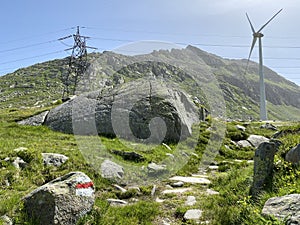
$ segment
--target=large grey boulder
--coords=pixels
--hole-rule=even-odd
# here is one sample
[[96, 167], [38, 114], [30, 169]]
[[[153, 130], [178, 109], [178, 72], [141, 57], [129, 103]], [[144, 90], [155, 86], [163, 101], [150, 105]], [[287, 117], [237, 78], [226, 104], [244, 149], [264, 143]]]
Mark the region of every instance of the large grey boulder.
[[286, 196], [278, 197], [274, 197], [267, 200], [262, 210], [262, 214], [265, 215], [270, 215], [274, 216], [279, 219], [287, 221], [286, 225], [287, 224], [300, 224], [300, 194], [291, 194]]
[[290, 150], [288, 152], [285, 157], [286, 161], [290, 162], [294, 164], [299, 164], [300, 162], [300, 144], [299, 144]]
[[187, 95], [177, 87], [168, 86], [159, 80], [142, 80], [121, 85], [113, 89], [108, 88], [84, 94], [57, 107], [49, 112], [45, 124], [54, 130], [63, 132], [87, 135], [96, 133], [108, 136], [116, 136], [131, 140], [140, 140], [157, 143], [168, 142], [176, 142], [189, 136], [192, 132], [192, 125], [198, 122], [199, 118], [199, 111], [191, 101]]
[[71, 172], [48, 183], [38, 188], [23, 198], [24, 204], [24, 208], [29, 218], [33, 218], [37, 220], [39, 225], [47, 224], [48, 225], [75, 225], [78, 219], [90, 211], [94, 204], [95, 199], [93, 182], [88, 176], [81, 172]]

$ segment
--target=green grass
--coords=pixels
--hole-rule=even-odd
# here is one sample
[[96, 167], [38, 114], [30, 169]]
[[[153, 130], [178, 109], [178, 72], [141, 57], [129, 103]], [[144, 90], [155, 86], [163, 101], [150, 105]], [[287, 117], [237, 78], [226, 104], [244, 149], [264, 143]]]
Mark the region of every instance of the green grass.
[[[15, 223], [33, 225], [35, 223], [25, 216], [22, 210], [22, 203], [21, 198], [37, 187], [71, 171], [82, 171], [92, 178], [96, 187], [96, 202], [92, 211], [81, 220], [78, 224], [159, 224], [157, 218], [171, 217], [179, 224], [183, 224], [182, 219], [184, 212], [188, 209], [184, 205], [184, 196], [171, 195], [162, 197], [167, 201], [162, 205], [155, 202], [150, 194], [155, 183], [160, 191], [164, 189], [165, 181], [160, 181], [149, 185], [140, 185], [140, 192], [133, 190], [123, 194], [112, 187], [111, 183], [100, 176], [82, 154], [78, 141], [73, 135], [59, 133], [42, 126], [38, 127], [24, 126], [19, 125], [15, 122], [44, 110], [45, 109], [10, 109], [0, 110], [0, 216], [6, 214], [13, 218]], [[214, 160], [220, 164], [219, 173], [212, 181], [210, 188], [220, 192], [220, 195], [208, 196], [203, 196], [199, 186], [196, 206], [205, 211], [203, 215], [205, 220], [210, 220], [212, 224], [281, 224], [273, 218], [266, 218], [261, 215], [261, 210], [265, 201], [271, 197], [300, 192], [300, 171], [298, 167], [285, 162], [283, 158], [287, 151], [300, 142], [300, 123], [275, 123], [279, 130], [284, 130], [282, 136], [278, 138], [283, 143], [275, 158], [275, 164], [273, 185], [254, 202], [249, 195], [252, 180], [253, 164], [249, 164], [245, 160], [253, 159], [255, 148], [239, 148], [231, 142], [246, 138], [251, 134], [263, 135], [270, 138], [276, 131], [259, 128], [263, 124], [258, 122], [248, 123], [239, 123], [233, 122], [228, 124], [221, 148], [216, 150], [220, 153]], [[151, 162], [159, 163], [165, 159], [166, 153], [177, 154], [185, 153], [190, 156], [189, 161], [178, 171], [176, 175], [189, 175], [198, 171], [199, 165], [212, 135], [219, 135], [211, 128], [212, 120], [210, 119], [193, 128], [199, 130], [199, 137], [191, 137], [179, 145], [170, 144], [171, 150], [162, 145], [148, 145], [121, 140], [102, 137], [98, 138], [101, 142], [102, 148], [109, 150], [132, 151], [142, 154], [145, 160], [141, 162], [132, 162], [115, 155], [111, 156], [124, 163], [141, 167]], [[41, 162], [41, 152], [51, 152], [64, 154], [69, 157], [69, 161], [58, 168], [52, 167], [45, 167]], [[108, 198], [117, 198], [129, 200], [133, 197], [140, 200], [123, 207], [110, 206], [106, 200]], [[28, 162], [28, 167], [18, 171], [10, 164], [18, 156]], [[247, 127], [245, 132], [240, 131], [235, 128], [236, 123]], [[21, 147], [28, 148], [23, 151], [14, 151]], [[235, 159], [244, 159], [244, 162], [236, 162]], [[6, 186], [8, 181], [11, 186]], [[9, 157], [8, 161], [3, 160]]]

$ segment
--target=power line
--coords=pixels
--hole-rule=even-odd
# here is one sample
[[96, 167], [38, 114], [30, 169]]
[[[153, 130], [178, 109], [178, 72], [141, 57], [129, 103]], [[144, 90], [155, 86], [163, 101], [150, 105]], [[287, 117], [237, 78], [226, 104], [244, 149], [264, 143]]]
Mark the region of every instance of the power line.
[[57, 51], [43, 54], [35, 56], [24, 58], [10, 61], [2, 62], [0, 62], [0, 66], [1, 65], [12, 63], [26, 60], [31, 59], [37, 58], [50, 55], [60, 53], [65, 51], [63, 50], [59, 50], [61, 51]]

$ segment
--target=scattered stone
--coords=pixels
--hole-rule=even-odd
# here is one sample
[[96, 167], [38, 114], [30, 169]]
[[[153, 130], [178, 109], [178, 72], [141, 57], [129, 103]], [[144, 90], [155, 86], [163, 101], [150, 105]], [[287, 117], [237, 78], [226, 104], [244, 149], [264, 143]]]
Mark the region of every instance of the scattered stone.
[[81, 172], [71, 172], [48, 183], [38, 188], [29, 194], [23, 199], [24, 203], [24, 208], [29, 218], [33, 218], [39, 221], [39, 224], [56, 225], [62, 225], [66, 224], [71, 225], [75, 225], [78, 219], [90, 211], [94, 204], [95, 199], [93, 182], [91, 180], [88, 176]]
[[102, 177], [103, 177], [110, 180], [114, 181], [118, 181], [122, 178], [124, 174], [124, 170], [123, 167], [109, 160], [105, 160], [101, 165], [101, 173]]
[[158, 203], [162, 203], [166, 200], [161, 199], [158, 197], [157, 197], [155, 201]]
[[174, 187], [182, 187], [184, 184], [184, 182], [180, 181], [174, 183], [172, 183], [171, 186]]
[[197, 201], [196, 200], [195, 196], [188, 196], [185, 202], [186, 207], [187, 206], [191, 206], [195, 205]]
[[168, 149], [170, 151], [172, 151], [171, 147], [168, 145], [164, 143], [161, 144]]
[[277, 127], [275, 125], [268, 123], [261, 125], [260, 128], [273, 130], [276, 131], [277, 131]]
[[13, 150], [16, 152], [19, 152], [28, 150], [28, 148], [24, 147], [20, 147]]
[[11, 218], [6, 215], [4, 215], [0, 217], [0, 222], [3, 222], [0, 224], [7, 225], [13, 225], [13, 222]]
[[118, 206], [122, 205], [126, 205], [129, 203], [123, 200], [117, 199], [107, 199], [108, 202], [112, 205], [120, 205]]
[[250, 142], [247, 140], [241, 140], [236, 143], [238, 146], [243, 148], [244, 147], [251, 147], [252, 146]]
[[271, 215], [281, 220], [286, 220], [286, 224], [300, 224], [300, 213], [299, 215], [300, 207], [300, 194], [291, 194], [286, 196], [278, 197], [274, 197], [267, 200], [262, 210], [262, 214], [265, 215]]
[[164, 165], [158, 165], [155, 163], [151, 163], [147, 166], [148, 172], [148, 173], [153, 175], [160, 174], [166, 172], [166, 166]]
[[184, 215], [184, 219], [187, 220], [198, 220], [200, 219], [202, 215], [202, 211], [198, 209], [191, 209], [187, 211]]
[[190, 191], [192, 191], [192, 188], [177, 188], [175, 189], [165, 190], [161, 193], [164, 194], [180, 194]]
[[151, 191], [151, 196], [155, 196], [154, 195], [156, 191], [156, 185], [153, 185], [153, 187]]
[[285, 157], [285, 160], [292, 163], [296, 165], [300, 163], [300, 144], [299, 144], [290, 150], [288, 152]]
[[43, 112], [39, 114], [28, 118], [24, 120], [18, 122], [18, 124], [23, 125], [35, 126], [39, 126], [43, 125], [49, 112], [50, 111], [46, 111], [44, 112]]
[[123, 188], [120, 186], [116, 184], [112, 185], [118, 190], [122, 192], [123, 193], [127, 192], [128, 191], [124, 188]]
[[5, 186], [9, 187], [10, 185], [9, 181], [6, 179], [4, 180]]
[[211, 189], [207, 189], [206, 192], [207, 195], [217, 195], [220, 193]]
[[218, 170], [219, 168], [219, 166], [215, 165], [211, 165], [213, 166], [209, 166], [208, 169], [211, 170]]
[[111, 151], [113, 154], [121, 156], [124, 160], [127, 160], [135, 162], [141, 162], [145, 160], [144, 156], [135, 152], [129, 152], [117, 150], [111, 150]]
[[174, 155], [170, 153], [166, 153], [166, 156], [168, 156], [174, 159], [176, 157]]
[[245, 131], [247, 129], [245, 127], [240, 125], [236, 125], [236, 127], [238, 130]]
[[249, 141], [252, 146], [257, 148], [261, 143], [265, 142], [269, 142], [269, 139], [263, 136], [259, 135], [250, 135], [247, 140]]
[[61, 154], [53, 153], [42, 153], [43, 162], [45, 166], [53, 165], [52, 166], [58, 167], [65, 163], [69, 158], [66, 156]]
[[20, 157], [16, 157], [16, 158], [12, 163], [12, 165], [18, 170], [23, 169], [29, 164], [27, 163], [22, 159]]
[[163, 224], [164, 225], [171, 225], [171, 220], [167, 218], [165, 220], [164, 218], [162, 222]]
[[254, 171], [253, 184], [251, 189], [251, 193], [254, 198], [265, 188], [272, 184], [273, 172], [274, 160], [274, 156], [277, 151], [278, 151], [279, 143], [273, 142], [265, 142], [260, 144], [258, 148], [256, 149], [254, 159]]
[[181, 181], [187, 183], [202, 184], [207, 185], [205, 184], [210, 184], [211, 182], [211, 181], [205, 178], [199, 177], [185, 177], [179, 176], [175, 176], [169, 179], [172, 180]]

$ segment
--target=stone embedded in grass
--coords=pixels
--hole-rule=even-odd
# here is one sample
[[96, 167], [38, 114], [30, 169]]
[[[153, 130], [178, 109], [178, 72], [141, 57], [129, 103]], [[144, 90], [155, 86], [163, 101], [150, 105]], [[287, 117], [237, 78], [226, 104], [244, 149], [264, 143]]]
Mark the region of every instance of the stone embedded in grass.
[[239, 147], [251, 147], [252, 146], [250, 142], [246, 140], [241, 140], [236, 143]]
[[47, 116], [49, 112], [50, 111], [47, 111], [43, 112], [39, 114], [28, 118], [24, 120], [18, 122], [18, 124], [23, 125], [35, 126], [39, 126], [43, 125]]
[[252, 146], [257, 147], [262, 143], [265, 142], [269, 142], [269, 139], [263, 136], [259, 135], [250, 135], [247, 140], [248, 141], [250, 142]]
[[169, 179], [172, 180], [181, 181], [187, 183], [202, 184], [206, 185], [211, 183], [211, 181], [205, 178], [199, 177], [185, 177], [179, 176], [175, 176]]
[[292, 163], [297, 165], [298, 164], [300, 163], [300, 144], [298, 144], [298, 145], [294, 147], [290, 150], [288, 152], [286, 155], [285, 160]]
[[202, 215], [202, 211], [198, 209], [191, 209], [187, 211], [184, 215], [184, 219], [187, 220], [198, 220], [200, 219]]
[[175, 189], [165, 190], [161, 193], [164, 194], [180, 194], [190, 191], [192, 191], [192, 188], [177, 188]]
[[124, 170], [123, 167], [109, 160], [105, 160], [101, 165], [101, 173], [102, 177], [113, 181], [120, 181], [122, 178], [124, 174]]
[[16, 158], [13, 162], [12, 165], [18, 170], [23, 169], [29, 164], [22, 159], [23, 158], [17, 157]]
[[94, 204], [95, 199], [93, 182], [88, 176], [81, 172], [71, 172], [48, 183], [38, 188], [23, 198], [24, 204], [24, 209], [28, 217], [37, 220], [38, 224], [57, 225], [75, 225], [78, 219], [90, 211]]
[[66, 156], [61, 154], [53, 153], [42, 153], [42, 156], [44, 165], [48, 166], [50, 165], [54, 165], [52, 166], [58, 167], [65, 163], [69, 158]]
[[126, 205], [129, 203], [125, 201], [124, 200], [114, 199], [113, 199], [107, 199], [108, 202], [112, 205]]
[[300, 194], [289, 194], [291, 195], [287, 195], [280, 197], [274, 197], [267, 200], [262, 210], [262, 214], [265, 215], [269, 216], [271, 215], [283, 221], [283, 220], [287, 222], [287, 224], [300, 224], [300, 213], [299, 215], [300, 207]]
[[197, 201], [196, 200], [195, 196], [187, 196], [187, 198], [185, 202], [186, 207], [187, 206], [191, 206], [195, 205]]
[[149, 163], [147, 167], [149, 175], [158, 175], [163, 173], [166, 172], [166, 166], [164, 165], [159, 165], [155, 163]]

